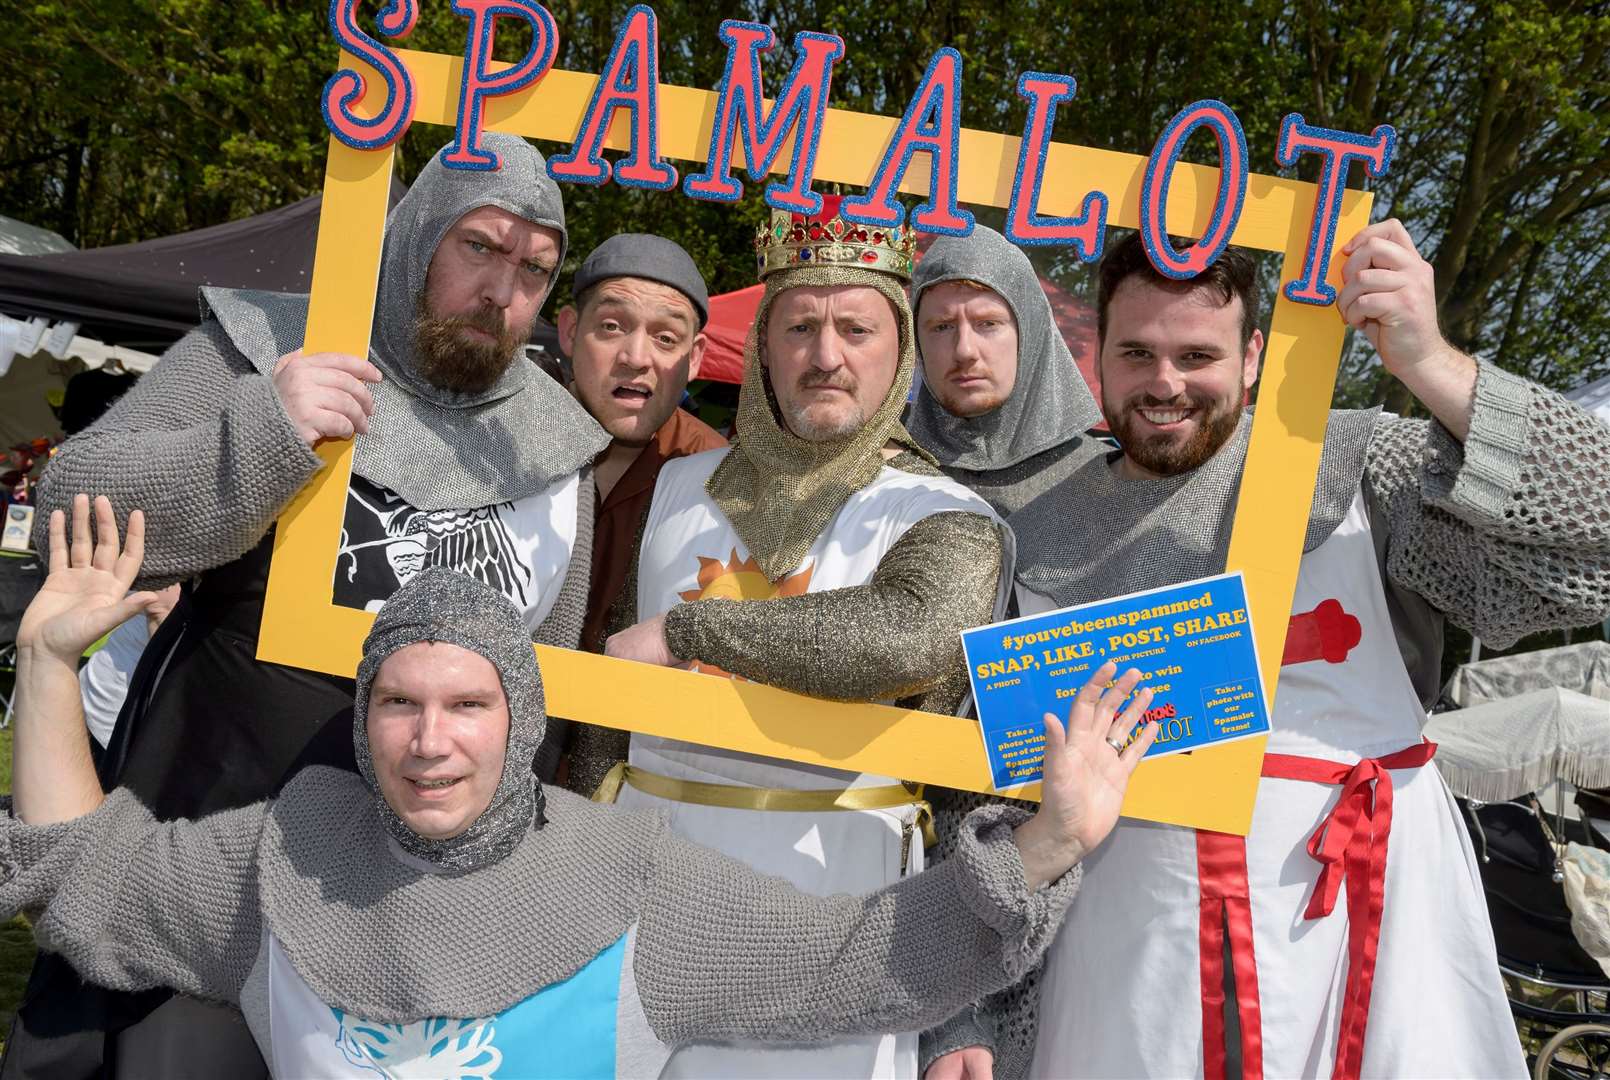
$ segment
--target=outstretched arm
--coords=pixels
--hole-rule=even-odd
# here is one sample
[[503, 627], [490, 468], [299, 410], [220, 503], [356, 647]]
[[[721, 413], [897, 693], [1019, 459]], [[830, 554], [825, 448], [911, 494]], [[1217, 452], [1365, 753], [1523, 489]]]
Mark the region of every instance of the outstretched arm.
[[709, 600], [686, 603], [610, 638], [608, 654], [668, 665], [697, 659], [742, 677], [818, 697], [856, 701], [901, 699], [928, 691], [963, 666], [959, 632], [990, 620], [1003, 553], [999, 524], [983, 514], [956, 511], [930, 515], [910, 527], [887, 551], [866, 585], [753, 602]]
[[986, 807], [968, 818], [954, 857], [942, 865], [867, 896], [815, 897], [668, 834], [662, 839], [639, 927], [635, 972], [647, 1015], [657, 1035], [669, 1044], [701, 1039], [814, 1041], [846, 1034], [915, 1029], [937, 1022], [968, 1002], [1012, 983], [1036, 963], [1055, 933], [1078, 881], [1072, 868], [1112, 830], [1129, 776], [1156, 734], [1152, 723], [1120, 754], [1105, 741], [1131, 732], [1152, 696], [1144, 690], [1114, 719], [1140, 675], [1132, 670], [1104, 693], [1115, 669], [1108, 664], [1077, 697], [1067, 730], [1048, 715], [1043, 806], [1033, 818], [1009, 806]]
[[49, 521], [50, 575], [24, 615], [19, 632], [13, 814], [0, 820], [0, 918], [28, 910], [41, 948], [62, 954], [84, 978], [104, 986], [133, 990], [165, 985], [210, 998], [235, 998], [257, 948], [260, 926], [255, 889], [255, 848], [263, 817], [262, 804], [197, 821], [159, 823], [126, 791], [103, 800], [90, 760], [74, 670], [77, 657], [95, 638], [157, 600], [154, 594], [125, 595], [139, 568], [143, 515], [131, 513], [127, 547], [120, 547], [110, 505], [104, 498], [95, 500], [96, 538], [91, 539], [89, 499], [74, 498], [71, 544], [61, 510]]
[[199, 819], [158, 822], [128, 791], [119, 789], [91, 814], [48, 825], [29, 825], [13, 818], [0, 818], [0, 918], [28, 913], [39, 948], [63, 956], [84, 980], [113, 989], [134, 991], [164, 986], [211, 1000], [236, 1001], [262, 940], [255, 855], [266, 814], [264, 802]]

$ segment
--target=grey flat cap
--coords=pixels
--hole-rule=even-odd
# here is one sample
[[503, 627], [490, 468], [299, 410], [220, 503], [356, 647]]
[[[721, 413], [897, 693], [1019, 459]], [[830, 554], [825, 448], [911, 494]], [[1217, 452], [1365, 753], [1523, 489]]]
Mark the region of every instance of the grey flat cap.
[[614, 236], [600, 244], [588, 255], [575, 275], [571, 294], [578, 296], [594, 283], [611, 278], [630, 277], [654, 281], [678, 290], [688, 298], [697, 311], [700, 327], [708, 320], [708, 293], [703, 277], [690, 255], [680, 245], [664, 237], [652, 234], [622, 233]]

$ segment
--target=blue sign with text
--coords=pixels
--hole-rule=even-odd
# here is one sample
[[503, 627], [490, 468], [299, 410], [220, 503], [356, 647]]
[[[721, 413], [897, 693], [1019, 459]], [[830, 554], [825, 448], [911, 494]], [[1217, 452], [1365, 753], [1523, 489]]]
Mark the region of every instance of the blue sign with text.
[[1002, 790], [1040, 781], [1044, 739], [1042, 715], [1049, 712], [1066, 722], [1075, 695], [1097, 669], [1112, 660], [1121, 672], [1136, 667], [1155, 695], [1145, 718], [1158, 720], [1160, 731], [1147, 757], [1178, 753], [1269, 732], [1268, 713], [1242, 575], [1233, 573], [1038, 614], [965, 631], [962, 636], [985, 748], [995, 788]]

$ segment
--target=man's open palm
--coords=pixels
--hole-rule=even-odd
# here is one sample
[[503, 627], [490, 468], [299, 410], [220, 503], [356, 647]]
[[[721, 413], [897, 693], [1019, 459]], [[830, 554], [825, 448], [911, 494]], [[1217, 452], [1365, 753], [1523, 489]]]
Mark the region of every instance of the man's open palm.
[[126, 544], [121, 544], [110, 502], [103, 496], [94, 501], [94, 538], [91, 534], [91, 507], [89, 497], [80, 493], [73, 500], [71, 539], [69, 543], [64, 512], [54, 510], [49, 521], [49, 575], [23, 616], [17, 639], [19, 646], [41, 650], [62, 659], [76, 659], [88, 647], [129, 618], [146, 610], [159, 599], [154, 592], [128, 593], [143, 559], [144, 517], [138, 509], [129, 515]]
[[[1041, 806], [1056, 813], [1066, 834], [1077, 839], [1086, 852], [1095, 847], [1116, 824], [1128, 781], [1156, 730], [1134, 731], [1153, 695], [1147, 687], [1120, 714], [1119, 707], [1139, 683], [1141, 672], [1131, 669], [1104, 690], [1100, 671], [1077, 693], [1066, 728], [1051, 715], [1046, 714], [1046, 737]], [[1116, 752], [1108, 738], [1128, 744], [1122, 753]]]

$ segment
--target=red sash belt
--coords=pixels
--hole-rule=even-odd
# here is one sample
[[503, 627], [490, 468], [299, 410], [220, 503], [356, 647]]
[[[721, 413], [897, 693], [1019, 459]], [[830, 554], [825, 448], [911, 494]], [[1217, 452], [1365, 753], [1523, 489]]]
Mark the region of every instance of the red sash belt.
[[[1313, 758], [1274, 754], [1265, 755], [1262, 776], [1342, 786], [1338, 802], [1311, 836], [1307, 849], [1322, 869], [1303, 917], [1316, 920], [1331, 913], [1345, 881], [1349, 922], [1349, 957], [1333, 1079], [1354, 1080], [1359, 1076], [1384, 904], [1384, 883], [1394, 787], [1388, 770], [1420, 767], [1431, 760], [1436, 744], [1425, 742], [1398, 752], [1349, 765]], [[1262, 1076], [1261, 1025], [1244, 838], [1199, 830], [1197, 837], [1198, 865], [1201, 886], [1200, 959], [1204, 1025], [1204, 1065], [1207, 1078], [1223, 1077], [1227, 1066], [1223, 971], [1227, 942], [1234, 973], [1241, 1035], [1243, 1077]]]

